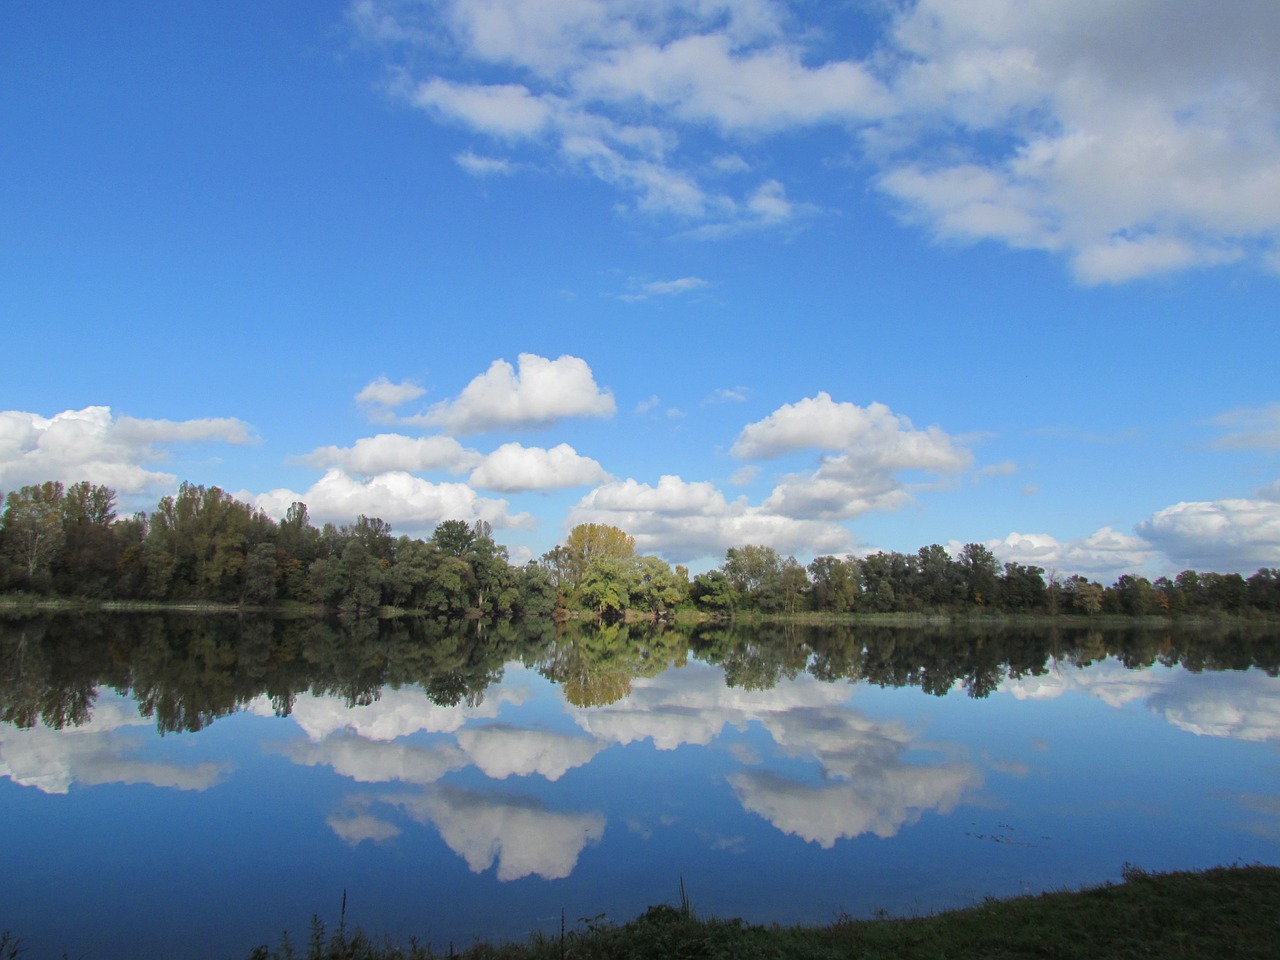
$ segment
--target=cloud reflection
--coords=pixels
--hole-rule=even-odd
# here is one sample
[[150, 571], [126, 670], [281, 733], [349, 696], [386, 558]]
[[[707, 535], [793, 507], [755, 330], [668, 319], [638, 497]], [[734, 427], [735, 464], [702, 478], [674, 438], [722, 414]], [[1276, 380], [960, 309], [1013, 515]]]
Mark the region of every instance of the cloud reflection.
[[586, 764], [607, 746], [601, 741], [540, 730], [524, 729], [503, 725], [488, 725], [460, 731], [457, 736], [460, 746], [488, 777], [499, 780], [514, 776], [540, 775], [550, 781], [556, 781], [569, 770]]
[[1091, 696], [1115, 708], [1138, 702], [1179, 729], [1193, 734], [1251, 741], [1280, 741], [1280, 689], [1274, 679], [1259, 671], [1193, 673], [1180, 668], [1155, 668], [1133, 672], [1114, 660], [1092, 664], [1087, 670], [1060, 665], [1047, 675], [1005, 681], [999, 688], [1019, 699], [1053, 699], [1072, 692]]
[[455, 787], [441, 786], [420, 794], [384, 798], [421, 823], [434, 825], [449, 848], [463, 858], [473, 873], [482, 873], [497, 861], [497, 879], [508, 882], [535, 874], [551, 881], [570, 876], [584, 847], [601, 841], [606, 821], [600, 813], [567, 813], [548, 810], [538, 801], [528, 797], [487, 795]]
[[187, 766], [126, 756], [137, 744], [122, 734], [129, 727], [149, 728], [153, 723], [139, 714], [135, 704], [122, 698], [105, 695], [95, 703], [92, 717], [83, 725], [54, 729], [39, 723], [23, 730], [10, 724], [0, 724], [0, 776], [48, 794], [67, 794], [72, 785], [141, 784], [191, 791], [203, 791], [218, 782], [225, 772], [223, 766], [210, 761]]

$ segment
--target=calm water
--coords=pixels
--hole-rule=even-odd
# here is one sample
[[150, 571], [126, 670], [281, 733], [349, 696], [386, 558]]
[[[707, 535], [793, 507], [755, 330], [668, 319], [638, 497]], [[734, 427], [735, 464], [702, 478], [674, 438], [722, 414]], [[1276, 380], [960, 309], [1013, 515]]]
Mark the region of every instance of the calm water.
[[1273, 633], [992, 633], [876, 629], [694, 633], [453, 627], [112, 619], [1, 625], [0, 828], [7, 866], [0, 881], [0, 926], [23, 938], [29, 957], [239, 957], [288, 928], [301, 940], [314, 914], [336, 924], [345, 892], [348, 925], [446, 944], [514, 937], [601, 915], [621, 921], [687, 890], [698, 912], [784, 922], [925, 912], [997, 896], [1118, 879], [1126, 861], [1151, 870], [1280, 859], [1280, 682], [1272, 677], [1280, 641]]

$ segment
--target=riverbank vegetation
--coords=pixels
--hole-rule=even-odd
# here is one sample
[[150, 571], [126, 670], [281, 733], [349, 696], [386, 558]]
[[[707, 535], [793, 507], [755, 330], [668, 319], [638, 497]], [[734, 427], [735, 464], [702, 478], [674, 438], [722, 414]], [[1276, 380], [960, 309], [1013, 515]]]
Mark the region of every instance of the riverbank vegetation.
[[330, 934], [317, 922], [305, 944], [293, 945], [287, 938], [277, 947], [262, 946], [250, 952], [248, 960], [419, 960], [447, 956], [465, 960], [662, 960], [669, 958], [771, 957], [780, 960], [938, 960], [984, 960], [1019, 957], [1064, 960], [1115, 960], [1187, 957], [1273, 958], [1280, 942], [1280, 869], [1263, 865], [1156, 874], [1126, 867], [1123, 883], [1082, 890], [983, 902], [975, 907], [916, 918], [841, 919], [822, 927], [755, 926], [739, 920], [699, 919], [686, 898], [677, 906], [655, 906], [632, 921], [617, 926], [598, 919], [564, 933], [535, 935], [523, 944], [477, 944], [461, 950], [418, 943], [402, 946], [377, 940], [341, 925]]
[[953, 555], [937, 543], [910, 553], [880, 551], [863, 557], [818, 556], [806, 566], [766, 545], [730, 547], [721, 566], [691, 577], [687, 569], [637, 551], [635, 539], [612, 525], [582, 524], [570, 530], [564, 542], [539, 558], [517, 566], [484, 521], [444, 520], [426, 540], [394, 535], [389, 523], [362, 515], [350, 524], [313, 526], [304, 503], [294, 502], [280, 521], [216, 488], [183, 483], [176, 495], [162, 498], [153, 512], [118, 517], [114, 490], [82, 481], [67, 487], [53, 481], [8, 492], [0, 522], [0, 594], [10, 607], [68, 604], [133, 607], [149, 604], [204, 605], [212, 609], [258, 608], [418, 614], [439, 617], [593, 616], [608, 619], [775, 615], [1109, 616], [1280, 617], [1280, 570], [1266, 567], [1249, 576], [1188, 570], [1155, 580], [1124, 573], [1111, 584], [1014, 562], [1000, 563], [987, 546], [970, 543]]

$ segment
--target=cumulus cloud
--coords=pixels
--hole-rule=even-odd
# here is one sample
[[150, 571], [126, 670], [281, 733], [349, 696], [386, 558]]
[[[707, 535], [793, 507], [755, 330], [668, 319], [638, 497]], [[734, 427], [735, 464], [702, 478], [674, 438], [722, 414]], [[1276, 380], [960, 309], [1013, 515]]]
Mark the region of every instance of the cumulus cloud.
[[[1005, 538], [983, 541], [1001, 561], [1038, 566], [1047, 571], [1056, 571], [1061, 576], [1078, 574], [1099, 579], [1108, 583], [1121, 574], [1138, 572], [1158, 557], [1158, 551], [1147, 539], [1119, 532], [1109, 527], [1103, 527], [1088, 535], [1063, 541], [1046, 533], [1010, 533]], [[946, 547], [954, 557], [965, 546], [958, 541], [950, 541]]]
[[455, 399], [436, 404], [423, 414], [404, 421], [441, 427], [454, 434], [473, 434], [501, 429], [546, 428], [563, 419], [573, 417], [611, 417], [617, 407], [610, 391], [598, 387], [588, 364], [582, 359], [566, 355], [553, 360], [527, 353], [519, 354], [516, 368], [503, 359], [495, 360], [486, 372], [472, 380]]
[[392, 384], [384, 375], [373, 380], [358, 392], [355, 399], [372, 421], [379, 422], [389, 422], [394, 419], [394, 409], [425, 395], [425, 389], [407, 380]]
[[822, 391], [814, 397], [784, 405], [764, 419], [745, 426], [732, 448], [732, 454], [745, 459], [770, 459], [807, 449], [836, 452], [823, 454], [816, 471], [785, 475], [762, 505], [764, 509], [785, 516], [810, 519], [848, 519], [873, 510], [896, 510], [911, 499], [900, 473], [909, 469], [940, 474], [961, 471], [971, 462], [971, 454], [937, 426], [917, 430], [909, 419], [876, 402], [865, 408], [835, 400]]
[[482, 458], [479, 452], [465, 448], [454, 438], [442, 436], [414, 438], [398, 434], [379, 434], [373, 437], [359, 439], [353, 446], [345, 448], [334, 446], [318, 448], [300, 460], [323, 471], [335, 467], [347, 473], [366, 477], [394, 471], [412, 472], [444, 469], [451, 472], [460, 472], [476, 465]]
[[732, 454], [744, 459], [769, 459], [805, 449], [854, 452], [860, 461], [872, 467], [887, 469], [925, 469], [941, 471], [960, 469], [968, 464], [970, 458], [937, 426], [918, 431], [907, 417], [893, 413], [885, 404], [874, 403], [864, 408], [851, 403], [834, 401], [827, 392], [819, 392], [815, 397], [784, 405], [764, 419], [744, 427], [732, 448]]
[[146, 465], [164, 461], [168, 456], [167, 446], [178, 443], [225, 443], [239, 445], [252, 442], [254, 436], [249, 425], [235, 418], [207, 418], [183, 421], [115, 417], [108, 406], [92, 406], [77, 410], [67, 410], [49, 417], [22, 411], [0, 411], [0, 486], [9, 488], [56, 479], [68, 483], [87, 480], [109, 486], [121, 493], [136, 493], [175, 486], [177, 478], [171, 474], [150, 469]]
[[[699, 178], [751, 169], [743, 154], [775, 137], [824, 127], [842, 130], [879, 187], [911, 219], [944, 240], [987, 241], [1063, 255], [1083, 283], [1119, 282], [1175, 270], [1246, 260], [1274, 267], [1280, 211], [1280, 69], [1271, 40], [1280, 32], [1280, 11], [1267, 0], [1239, 0], [1200, 10], [1173, 10], [1150, 0], [1094, 0], [1066, 5], [1055, 0], [925, 0], [884, 9], [871, 50], [854, 57], [830, 44], [833, 29], [811, 21], [803, 4], [717, 0], [691, 5], [662, 0], [636, 5], [583, 0], [570, 4], [539, 4], [527, 0], [409, 5], [359, 0], [353, 18], [377, 43], [432, 45], [433, 58], [403, 57], [406, 75], [426, 61], [436, 69], [398, 86], [406, 100], [434, 116], [505, 143], [547, 152], [565, 168], [600, 179], [630, 198], [636, 208], [692, 219], [704, 237], [790, 223], [811, 206], [792, 202], [779, 181], [751, 184], [736, 196], [710, 187]], [[485, 67], [489, 83], [451, 79], [456, 64]]]
[[359, 515], [380, 517], [402, 533], [428, 533], [440, 522], [447, 519], [484, 520], [496, 528], [530, 528], [535, 521], [528, 513], [510, 514], [506, 500], [480, 497], [470, 486], [460, 483], [432, 483], [402, 471], [390, 471], [361, 480], [350, 476], [337, 467], [329, 470], [304, 493], [282, 488], [256, 495], [243, 495], [247, 500], [276, 519], [283, 519], [291, 502], [307, 502], [310, 516], [318, 522], [347, 523]]
[[[764, 419], [742, 428], [731, 453], [745, 459], [771, 459], [805, 450], [822, 451], [817, 468], [809, 472], [784, 474], [761, 504], [751, 505], [744, 496], [731, 501], [711, 482], [688, 482], [675, 475], [661, 476], [656, 486], [630, 479], [608, 482], [589, 492], [570, 512], [567, 525], [589, 522], [617, 525], [636, 537], [638, 548], [682, 562], [715, 555], [743, 543], [767, 544], [784, 553], [844, 553], [853, 549], [853, 538], [840, 522], [874, 510], [895, 510], [911, 500], [906, 471], [949, 473], [968, 467], [972, 455], [937, 426], [921, 430], [880, 403], [864, 407], [834, 401], [826, 392], [782, 407]], [[725, 391], [720, 399], [740, 399], [741, 391]], [[735, 474], [735, 482], [749, 482], [756, 474]]]
[[578, 454], [567, 444], [562, 443], [550, 449], [525, 447], [513, 442], [502, 445], [483, 459], [470, 476], [469, 482], [476, 487], [503, 492], [515, 492], [535, 490], [550, 490], [599, 483], [608, 479], [609, 475], [596, 460]]
[[1245, 499], [1241, 498], [1204, 502], [1182, 502], [1166, 507], [1138, 525], [1137, 531], [1178, 565], [1196, 569], [1249, 574], [1259, 568], [1280, 566], [1280, 503], [1272, 499]]
[[731, 501], [712, 483], [683, 481], [679, 476], [664, 475], [655, 486], [629, 479], [609, 482], [593, 489], [568, 512], [567, 527], [590, 522], [617, 526], [634, 536], [639, 551], [661, 554], [676, 563], [722, 554], [730, 547], [749, 543], [770, 545], [783, 553], [814, 551], [822, 553], [840, 553], [852, 550], [852, 536], [841, 525], [823, 520], [799, 519], [773, 511], [766, 506], [750, 506], [744, 497]]

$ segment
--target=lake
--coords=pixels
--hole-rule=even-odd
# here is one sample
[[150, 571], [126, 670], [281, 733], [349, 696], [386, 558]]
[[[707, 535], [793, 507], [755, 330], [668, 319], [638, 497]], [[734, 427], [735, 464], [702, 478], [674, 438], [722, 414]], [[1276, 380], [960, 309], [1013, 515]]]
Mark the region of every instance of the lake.
[[1280, 630], [1237, 626], [1195, 630], [888, 627], [654, 628], [115, 616], [0, 621], [0, 825], [8, 867], [0, 880], [0, 927], [23, 939], [27, 958], [241, 957], [287, 930], [304, 943], [313, 915], [365, 930], [456, 945], [626, 918], [658, 902], [678, 903], [682, 883], [697, 913], [785, 923], [924, 913], [995, 897], [1118, 880], [1126, 863], [1154, 871], [1280, 860]]

